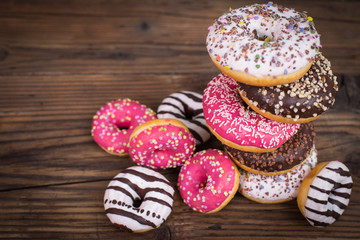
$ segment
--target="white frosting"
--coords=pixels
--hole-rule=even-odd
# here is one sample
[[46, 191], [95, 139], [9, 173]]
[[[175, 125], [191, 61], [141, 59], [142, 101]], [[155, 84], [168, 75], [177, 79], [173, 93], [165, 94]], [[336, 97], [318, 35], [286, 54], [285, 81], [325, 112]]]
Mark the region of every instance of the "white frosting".
[[311, 171], [317, 163], [317, 156], [316, 151], [314, 146], [312, 151], [310, 155], [306, 161], [298, 166], [294, 169], [286, 173], [278, 175], [271, 176], [267, 176], [258, 174], [254, 174], [246, 171], [240, 168], [240, 185], [239, 192], [248, 197], [259, 200], [259, 201], [271, 203], [273, 201], [290, 200], [296, 198], [297, 196], [300, 185], [303, 180]]
[[353, 182], [348, 168], [342, 163], [338, 161], [331, 161], [320, 171], [311, 184], [308, 193], [308, 197], [305, 203], [305, 216], [310, 224], [317, 227], [323, 227], [333, 223], [338, 217], [342, 215], [349, 202]]
[[[207, 40], [207, 47], [208, 51], [213, 58], [217, 60], [219, 64], [228, 69], [242, 71], [259, 77], [264, 76], [274, 76], [292, 73], [304, 67], [314, 58], [320, 46], [320, 36], [316, 31], [311, 17], [307, 17], [306, 13], [301, 13], [297, 12], [293, 9], [282, 8], [270, 2], [267, 4], [256, 4], [233, 10], [220, 16], [209, 29]], [[269, 37], [268, 41], [258, 40], [265, 38], [265, 35]]]

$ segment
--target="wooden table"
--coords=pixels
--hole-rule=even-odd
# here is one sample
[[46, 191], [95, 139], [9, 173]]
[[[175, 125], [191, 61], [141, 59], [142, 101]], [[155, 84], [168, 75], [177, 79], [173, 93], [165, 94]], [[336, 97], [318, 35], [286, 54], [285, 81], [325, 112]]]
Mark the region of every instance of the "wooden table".
[[[108, 182], [123, 169], [135, 165], [129, 157], [120, 158], [108, 154], [99, 148], [90, 135], [92, 117], [98, 109], [108, 101], [127, 97], [138, 101], [156, 110], [162, 99], [171, 93], [180, 90], [190, 90], [202, 93], [207, 83], [220, 72], [210, 60], [205, 45], [207, 28], [216, 18], [230, 7], [235, 8], [254, 2], [250, 1], [135, 1], [5, 1], [0, 1], [0, 206], [0, 239], [7, 239], [182, 239], [303, 239], [307, 238], [330, 239], [360, 239], [360, 127], [360, 96], [360, 31], [360, 1], [278, 1], [284, 5], [300, 11], [308, 10], [322, 36], [323, 53], [332, 61], [334, 72], [338, 75], [340, 88], [334, 107], [315, 121], [317, 147], [320, 161], [341, 160], [351, 169], [354, 185], [349, 207], [338, 221], [323, 230], [311, 227], [299, 212], [295, 201], [274, 205], [264, 205], [253, 202], [237, 194], [229, 204], [218, 213], [206, 215], [195, 212], [182, 202], [180, 195], [176, 191], [173, 212], [165, 223], [158, 229], [140, 234], [123, 233], [111, 224], [104, 213], [103, 204], [103, 195]], [[179, 168], [160, 171], [175, 184]], [[213, 139], [199, 149], [221, 146]]]

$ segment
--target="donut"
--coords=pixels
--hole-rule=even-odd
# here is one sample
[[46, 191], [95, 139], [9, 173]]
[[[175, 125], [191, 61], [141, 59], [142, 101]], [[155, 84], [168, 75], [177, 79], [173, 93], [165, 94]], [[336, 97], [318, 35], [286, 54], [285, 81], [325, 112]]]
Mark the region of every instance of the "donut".
[[300, 125], [300, 127], [296, 134], [274, 151], [261, 153], [245, 152], [225, 145], [224, 148], [230, 157], [238, 166], [247, 171], [255, 174], [268, 175], [277, 175], [285, 173], [295, 168], [307, 159], [311, 152], [313, 147], [315, 134], [313, 123], [309, 122]]
[[195, 140], [184, 123], [175, 119], [154, 119], [136, 127], [130, 137], [129, 148], [130, 156], [135, 163], [156, 169], [173, 168], [181, 165], [192, 156], [195, 149]]
[[196, 140], [196, 144], [199, 145], [209, 140], [210, 136], [210, 132], [206, 124], [203, 113], [202, 102], [202, 95], [191, 91], [179, 91], [181, 92], [171, 93], [168, 97], [164, 98], [162, 102], [159, 106], [157, 112], [157, 118], [161, 119], [166, 118], [176, 119], [182, 121], [188, 128]]
[[106, 215], [114, 225], [118, 226], [121, 230], [129, 232], [144, 232], [158, 227], [165, 221], [172, 211], [173, 199], [175, 190], [166, 178], [161, 174], [151, 169], [140, 166], [133, 166], [124, 170], [113, 178], [107, 186], [104, 196], [104, 206]]
[[203, 102], [204, 117], [209, 128], [216, 137], [224, 144], [233, 148], [249, 152], [266, 152], [273, 151], [292, 137], [298, 130], [300, 124], [290, 124], [282, 123], [268, 119], [249, 109], [241, 98], [237, 89], [237, 85], [235, 80], [223, 74], [220, 74], [211, 80], [204, 91]]
[[208, 149], [196, 153], [191, 159], [185, 162], [180, 171], [178, 179], [178, 185], [181, 196], [186, 204], [195, 211], [203, 213], [213, 213], [218, 211], [225, 207], [234, 196], [239, 186], [239, 173], [237, 168], [225, 152], [215, 149]]
[[312, 226], [319, 227], [324, 227], [333, 223], [342, 215], [349, 203], [353, 182], [348, 168], [342, 163], [338, 161], [322, 162], [312, 170], [310, 174], [306, 177], [300, 187], [297, 200], [298, 206], [302, 214]]
[[309, 16], [304, 12], [298, 12], [293, 9], [289, 9], [269, 2], [268, 4], [255, 4], [232, 10], [220, 16], [209, 29], [206, 41], [207, 49], [212, 60], [219, 69], [225, 74], [240, 82], [251, 85], [262, 86], [272, 86], [292, 82], [301, 78], [309, 69], [320, 47], [320, 36], [317, 32], [314, 25], [313, 18]]
[[251, 200], [260, 203], [271, 204], [284, 202], [289, 201], [296, 198], [302, 181], [311, 171], [315, 167], [317, 163], [317, 156], [315, 146], [307, 159], [301, 164], [289, 172], [283, 174], [271, 176], [267, 176], [248, 172], [240, 168], [240, 184], [239, 191], [242, 195]]
[[328, 110], [335, 102], [335, 94], [338, 89], [337, 78], [332, 72], [330, 62], [320, 52], [308, 72], [303, 77], [297, 81], [287, 84], [270, 87], [261, 87], [248, 85], [238, 82], [238, 89], [243, 100], [255, 111], [265, 117], [277, 121], [287, 123], [302, 123], [312, 121], [319, 117], [322, 113]]
[[150, 109], [136, 101], [126, 98], [110, 102], [101, 108], [93, 117], [92, 128], [91, 133], [96, 143], [108, 153], [121, 156], [128, 155], [128, 146], [129, 138], [132, 132], [137, 126], [150, 120], [156, 119], [156, 113]]

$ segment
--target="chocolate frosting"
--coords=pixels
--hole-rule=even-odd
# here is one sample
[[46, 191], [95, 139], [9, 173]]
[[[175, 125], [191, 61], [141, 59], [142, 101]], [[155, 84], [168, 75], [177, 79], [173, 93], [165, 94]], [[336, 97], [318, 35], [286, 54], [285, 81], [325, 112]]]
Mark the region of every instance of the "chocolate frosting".
[[266, 172], [272, 172], [285, 171], [292, 168], [301, 163], [310, 155], [314, 142], [315, 131], [314, 130], [314, 126], [312, 122], [308, 122], [300, 125], [298, 132], [291, 138], [286, 142], [274, 151], [270, 152], [261, 153], [245, 152], [225, 145], [225, 150], [232, 156], [233, 160], [252, 169], [259, 171]]
[[329, 61], [320, 53], [319, 53], [308, 72], [300, 79], [292, 83], [270, 87], [261, 87], [248, 85], [238, 82], [238, 88], [240, 93], [245, 95], [249, 100], [251, 105], [253, 105], [259, 108], [261, 112], [269, 112], [274, 115], [296, 120], [300, 118], [306, 118], [315, 117], [329, 109], [335, 103], [335, 94], [338, 89], [337, 79], [330, 69], [331, 65]]

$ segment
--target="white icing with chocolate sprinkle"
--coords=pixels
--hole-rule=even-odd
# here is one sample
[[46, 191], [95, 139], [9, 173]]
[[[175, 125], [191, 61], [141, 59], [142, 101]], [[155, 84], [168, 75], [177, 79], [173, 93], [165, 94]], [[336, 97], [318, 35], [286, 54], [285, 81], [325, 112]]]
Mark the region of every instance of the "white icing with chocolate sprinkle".
[[298, 12], [293, 9], [288, 9], [270, 2], [267, 4], [255, 4], [237, 9], [233, 9], [219, 17], [211, 27], [209, 27], [209, 32], [206, 40], [208, 52], [219, 64], [227, 69], [242, 71], [259, 77], [264, 76], [275, 76], [293, 73], [304, 67], [315, 58], [316, 53], [320, 47], [320, 36], [316, 31], [312, 18], [307, 16], [306, 12]]
[[306, 161], [305, 161], [294, 169], [286, 173], [278, 175], [271, 176], [267, 176], [258, 174], [250, 173], [242, 169], [239, 169], [240, 173], [240, 185], [239, 192], [246, 196], [256, 199], [263, 202], [279, 201], [284, 200], [290, 200], [296, 198], [301, 184], [303, 180], [311, 171], [315, 167], [317, 163], [317, 155], [314, 145], [312, 151]]

